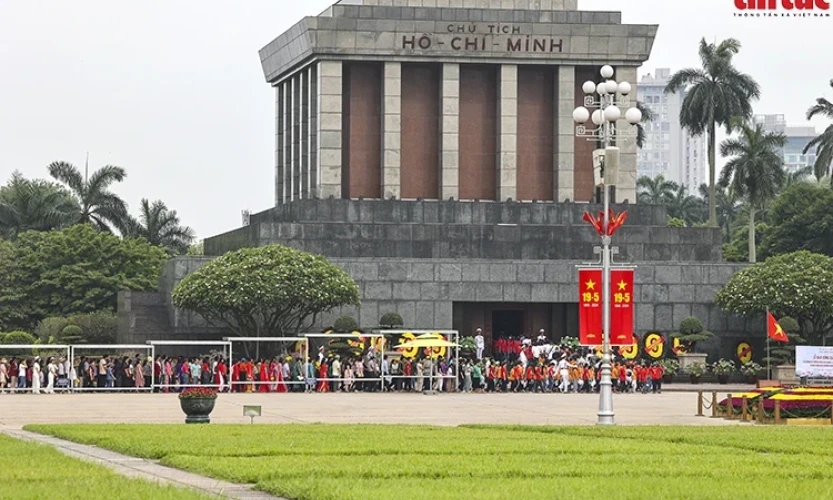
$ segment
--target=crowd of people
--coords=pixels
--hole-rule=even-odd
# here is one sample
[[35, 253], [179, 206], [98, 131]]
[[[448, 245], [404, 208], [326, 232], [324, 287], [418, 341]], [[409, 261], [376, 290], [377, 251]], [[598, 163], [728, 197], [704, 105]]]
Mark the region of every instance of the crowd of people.
[[[274, 393], [291, 392], [416, 392], [426, 391], [577, 393], [598, 392], [601, 375], [601, 359], [595, 350], [569, 347], [548, 342], [542, 331], [537, 339], [500, 338], [493, 344], [493, 356], [485, 357], [481, 346], [482, 332], [477, 330], [478, 348], [474, 356], [457, 359], [422, 355], [408, 359], [400, 353], [381, 355], [371, 346], [363, 354], [328, 352], [322, 345], [316, 357], [303, 358], [299, 353], [285, 354], [266, 359], [241, 359], [230, 364], [223, 356], [185, 357], [108, 356], [78, 358], [74, 364], [64, 358], [48, 357], [45, 362], [40, 357], [0, 359], [0, 392], [53, 393], [57, 391], [91, 390], [176, 392], [191, 386], [211, 386], [221, 391]], [[616, 359], [612, 366], [612, 383], [616, 392], [661, 392], [663, 368], [657, 363]]]

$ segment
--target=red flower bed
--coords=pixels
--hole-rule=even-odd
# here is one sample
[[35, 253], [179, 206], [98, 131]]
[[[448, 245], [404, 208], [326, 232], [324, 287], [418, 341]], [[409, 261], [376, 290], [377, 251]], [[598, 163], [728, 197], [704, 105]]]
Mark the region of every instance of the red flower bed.
[[189, 388], [182, 391], [179, 395], [179, 399], [202, 398], [217, 398], [217, 391], [213, 389], [209, 388], [197, 387]]

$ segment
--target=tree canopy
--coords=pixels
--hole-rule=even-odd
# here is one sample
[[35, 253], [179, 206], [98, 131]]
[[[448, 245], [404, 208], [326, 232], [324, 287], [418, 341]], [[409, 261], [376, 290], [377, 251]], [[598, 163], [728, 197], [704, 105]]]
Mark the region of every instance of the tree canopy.
[[184, 278], [175, 288], [172, 296], [174, 305], [197, 313], [214, 325], [223, 326], [242, 336], [290, 336], [312, 326], [319, 314], [330, 311], [338, 307], [359, 304], [358, 286], [347, 273], [321, 256], [309, 254], [280, 245], [243, 249], [228, 253], [210, 262]]
[[804, 251], [800, 251], [769, 258], [764, 262], [753, 265], [735, 274], [716, 296], [715, 303], [726, 312], [746, 317], [762, 316], [768, 310], [777, 316], [789, 316], [796, 319], [808, 338], [817, 340], [829, 334], [833, 329], [833, 258]]
[[80, 206], [78, 217], [74, 222], [91, 224], [101, 230], [109, 231], [114, 228], [122, 230], [127, 214], [127, 205], [120, 197], [109, 190], [110, 185], [116, 182], [120, 182], [127, 176], [126, 172], [122, 167], [107, 165], [89, 175], [85, 172], [83, 176], [79, 169], [73, 165], [65, 162], [58, 161], [50, 164], [47, 168], [51, 177], [67, 186]]
[[143, 291], [156, 289], [162, 265], [166, 259], [165, 251], [141, 239], [121, 239], [109, 233], [97, 231], [90, 225], [82, 224], [59, 231], [42, 232], [32, 231], [21, 234], [11, 247], [6, 247], [7, 261], [0, 254], [0, 266], [5, 271], [0, 279], [0, 311], [5, 311], [0, 318], [8, 324], [0, 324], [0, 329], [22, 328], [31, 330], [41, 320], [50, 316], [64, 316], [106, 310], [115, 310], [118, 290], [134, 290]]
[[[806, 154], [811, 150], [815, 149], [816, 159], [814, 166], [814, 171], [816, 178], [820, 180], [825, 177], [831, 174], [831, 165], [833, 165], [833, 124], [829, 124], [822, 134], [816, 137], [807, 144], [802, 153]], [[817, 116], [823, 117], [829, 120], [833, 120], [833, 104], [827, 99], [823, 97], [816, 98], [816, 103], [807, 110], [806, 117], [808, 121]], [[833, 89], [833, 78], [829, 83]], [[830, 176], [831, 182], [833, 182], [833, 176]]]
[[19, 234], [28, 230], [47, 230], [65, 227], [77, 219], [80, 212], [80, 207], [72, 197], [70, 193], [59, 185], [42, 180], [32, 180], [24, 178], [19, 172], [14, 172], [8, 183], [0, 188], [0, 236], [9, 239], [14, 239]]
[[808, 183], [800, 183], [789, 188], [775, 199], [769, 211], [769, 228], [762, 244], [763, 255], [776, 255], [801, 250], [824, 254], [833, 257], [833, 197], [833, 190], [826, 186], [815, 185]]
[[175, 210], [169, 210], [164, 202], [157, 200], [151, 203], [146, 199], [142, 199], [140, 205], [140, 214], [138, 219], [128, 216], [124, 225], [126, 236], [135, 237], [143, 237], [151, 243], [164, 248], [172, 255], [181, 255], [186, 253], [192, 245], [195, 235], [192, 228], [180, 224], [180, 219]]

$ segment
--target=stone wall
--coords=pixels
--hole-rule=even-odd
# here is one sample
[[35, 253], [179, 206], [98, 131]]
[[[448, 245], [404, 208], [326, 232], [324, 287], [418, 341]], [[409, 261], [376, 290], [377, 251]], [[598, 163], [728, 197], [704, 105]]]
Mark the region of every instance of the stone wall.
[[[577, 261], [513, 261], [499, 260], [409, 259], [333, 258], [332, 262], [346, 270], [359, 284], [362, 302], [361, 308], [346, 308], [323, 315], [319, 325], [329, 325], [339, 315], [353, 315], [363, 327], [373, 327], [384, 312], [397, 311], [410, 328], [452, 328], [453, 302], [568, 303], [577, 303]], [[635, 282], [636, 309], [635, 324], [638, 335], [650, 331], [673, 332], [685, 316], [697, 316], [708, 329], [718, 334], [718, 338], [701, 346], [714, 357], [733, 357], [734, 346], [741, 339], [751, 341], [759, 353], [763, 350], [762, 322], [726, 316], [713, 303], [714, 296], [733, 274], [745, 266], [736, 264], [697, 264], [639, 263], [636, 269]], [[119, 295], [120, 339], [135, 339], [141, 343], [150, 338], [207, 339], [222, 337], [221, 330], [210, 327], [196, 315], [163, 305], [177, 282], [211, 259], [181, 257], [169, 261], [165, 267], [162, 289], [159, 294], [140, 294], [124, 292]]]

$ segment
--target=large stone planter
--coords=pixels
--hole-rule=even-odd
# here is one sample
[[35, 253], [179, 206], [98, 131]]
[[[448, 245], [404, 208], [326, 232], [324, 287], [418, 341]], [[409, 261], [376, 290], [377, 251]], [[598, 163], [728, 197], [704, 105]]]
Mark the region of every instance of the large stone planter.
[[210, 414], [213, 410], [215, 405], [216, 397], [212, 398], [179, 398], [181, 408], [186, 415], [185, 424], [206, 423], [210, 423]]
[[696, 363], [705, 364], [707, 358], [707, 354], [695, 353], [688, 353], [684, 354], [680, 354], [677, 356], [680, 363], [680, 367], [683, 371], [688, 367]]
[[781, 382], [781, 384], [790, 385], [796, 385], [800, 382], [796, 375], [796, 369], [794, 365], [781, 365], [779, 366], [772, 367], [772, 378]]

